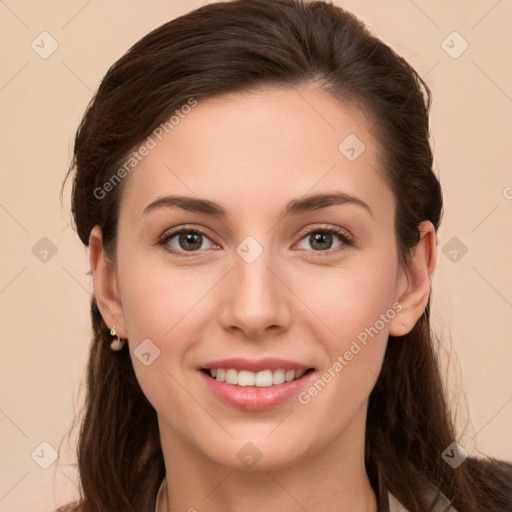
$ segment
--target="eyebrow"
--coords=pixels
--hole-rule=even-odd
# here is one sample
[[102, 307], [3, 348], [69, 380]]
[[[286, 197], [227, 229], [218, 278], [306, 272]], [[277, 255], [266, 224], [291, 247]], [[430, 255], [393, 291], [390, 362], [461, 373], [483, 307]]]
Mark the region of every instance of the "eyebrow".
[[[373, 213], [370, 207], [362, 200], [356, 197], [340, 192], [310, 195], [304, 198], [294, 199], [289, 202], [281, 214], [282, 217], [286, 217], [319, 210], [334, 205], [341, 205], [346, 204], [359, 206], [365, 209], [373, 218]], [[209, 215], [220, 218], [226, 217], [228, 213], [221, 205], [209, 200], [185, 196], [171, 195], [158, 198], [147, 206], [142, 213], [144, 215], [156, 209], [177, 207], [187, 211]]]

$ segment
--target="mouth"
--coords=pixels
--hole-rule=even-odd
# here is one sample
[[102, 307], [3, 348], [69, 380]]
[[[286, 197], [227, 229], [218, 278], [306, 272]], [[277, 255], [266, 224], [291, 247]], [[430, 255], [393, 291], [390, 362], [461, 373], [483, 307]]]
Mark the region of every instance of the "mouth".
[[218, 399], [228, 406], [249, 411], [260, 411], [278, 406], [296, 395], [314, 379], [315, 369], [296, 362], [273, 358], [266, 358], [259, 360], [253, 360], [242, 358], [234, 358], [215, 361], [198, 368], [205, 384], [207, 389]]
[[305, 375], [313, 370], [313, 368], [289, 369], [280, 368], [276, 369], [266, 369], [261, 371], [255, 372], [248, 370], [239, 370], [232, 368], [204, 368], [200, 370], [207, 375], [218, 382], [222, 382], [241, 387], [270, 387], [277, 386], [300, 379]]

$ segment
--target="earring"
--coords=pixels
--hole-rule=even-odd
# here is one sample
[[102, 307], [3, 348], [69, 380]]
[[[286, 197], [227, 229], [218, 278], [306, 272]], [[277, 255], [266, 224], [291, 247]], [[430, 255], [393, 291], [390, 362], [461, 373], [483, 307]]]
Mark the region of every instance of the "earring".
[[110, 335], [116, 337], [117, 337], [117, 339], [112, 341], [110, 345], [110, 348], [114, 351], [118, 351], [122, 349], [124, 345], [124, 341], [120, 339], [120, 338], [117, 334], [114, 326], [110, 331]]

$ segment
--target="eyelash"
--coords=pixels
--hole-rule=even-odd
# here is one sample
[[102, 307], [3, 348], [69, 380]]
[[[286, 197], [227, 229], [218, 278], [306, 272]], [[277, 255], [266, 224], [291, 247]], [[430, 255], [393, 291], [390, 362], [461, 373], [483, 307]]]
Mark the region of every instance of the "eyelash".
[[[345, 250], [346, 248], [354, 245], [354, 240], [347, 232], [337, 227], [332, 226], [327, 228], [317, 227], [302, 234], [299, 242], [308, 236], [314, 233], [328, 233], [333, 234], [338, 237], [343, 244], [341, 247], [320, 251], [311, 251], [315, 256], [321, 257], [330, 256], [334, 253], [341, 250]], [[157, 242], [159, 246], [163, 246], [164, 250], [181, 257], [190, 257], [195, 256], [202, 250], [190, 251], [179, 251], [169, 248], [168, 242], [177, 235], [184, 233], [190, 233], [199, 234], [209, 239], [211, 238], [204, 232], [196, 228], [190, 228], [185, 226], [168, 233], [164, 233]]]

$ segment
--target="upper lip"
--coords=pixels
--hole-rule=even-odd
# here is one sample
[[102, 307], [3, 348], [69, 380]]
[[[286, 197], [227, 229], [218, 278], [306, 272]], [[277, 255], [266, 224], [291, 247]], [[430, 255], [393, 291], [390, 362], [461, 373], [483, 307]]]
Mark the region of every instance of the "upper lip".
[[275, 370], [279, 369], [292, 370], [308, 369], [312, 367], [294, 361], [270, 357], [259, 359], [231, 358], [213, 361], [208, 363], [201, 367], [203, 369], [219, 369], [217, 368], [226, 369], [245, 370], [254, 372], [258, 372], [266, 370]]

